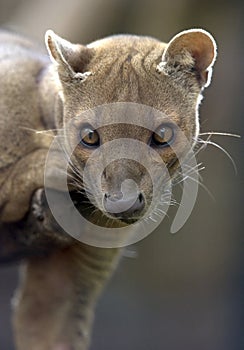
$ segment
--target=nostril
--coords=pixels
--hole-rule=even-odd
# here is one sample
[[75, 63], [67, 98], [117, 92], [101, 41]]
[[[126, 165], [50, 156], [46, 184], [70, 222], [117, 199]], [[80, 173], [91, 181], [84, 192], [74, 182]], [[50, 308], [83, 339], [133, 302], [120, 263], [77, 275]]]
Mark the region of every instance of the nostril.
[[142, 193], [139, 193], [138, 199], [140, 203], [144, 202], [144, 198]]
[[132, 208], [133, 209], [135, 210], [133, 211], [142, 211], [145, 205], [145, 202], [144, 197], [142, 193], [139, 193], [137, 200]]
[[116, 192], [106, 193], [104, 194], [104, 198], [105, 200], [109, 200], [115, 202], [121, 200], [123, 197], [123, 193], [120, 191], [114, 191]]

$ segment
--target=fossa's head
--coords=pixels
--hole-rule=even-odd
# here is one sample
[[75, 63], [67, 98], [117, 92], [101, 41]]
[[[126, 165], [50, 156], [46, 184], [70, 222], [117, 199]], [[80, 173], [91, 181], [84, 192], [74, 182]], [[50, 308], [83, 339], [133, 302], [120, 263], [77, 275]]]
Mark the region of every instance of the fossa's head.
[[[158, 177], [157, 191], [159, 199], [165, 180], [163, 173], [167, 170], [172, 177], [179, 163], [176, 154], [184, 156], [188, 146], [194, 144], [199, 132], [198, 115], [198, 106], [201, 100], [201, 92], [210, 82], [213, 64], [216, 56], [216, 45], [211, 35], [205, 31], [197, 29], [180, 32], [167, 45], [153, 38], [128, 35], [113, 36], [97, 41], [86, 46], [73, 44], [59, 37], [50, 30], [46, 35], [46, 42], [48, 50], [56, 68], [63, 114], [56, 119], [59, 127], [71, 126], [65, 137], [65, 148], [73, 147], [73, 175], [77, 177], [76, 186], [81, 181], [81, 187], [86, 185], [83, 180], [83, 172], [89, 158], [98, 150], [111, 143], [111, 154], [119, 153], [120, 146], [110, 142], [119, 139], [136, 140], [140, 143], [147, 145], [147, 151], [142, 147], [135, 150], [129, 141], [125, 147], [128, 156], [108, 162], [106, 153], [99, 155], [99, 163], [103, 168], [100, 178], [92, 165], [88, 170], [88, 177], [93, 178], [93, 184], [96, 189], [95, 201], [102, 212], [111, 217], [116, 217], [127, 222], [141, 217], [151, 203], [153, 184], [149, 173], [140, 161], [150, 149], [157, 153], [165, 167], [160, 166], [158, 161], [152, 162], [153, 171]], [[131, 123], [131, 118], [123, 110], [124, 121], [120, 114], [118, 123], [115, 118], [116, 110], [114, 106], [118, 103], [143, 105], [147, 106], [141, 116], [149, 126], [139, 122]], [[130, 190], [130, 184], [127, 192], [134, 193], [125, 197], [121, 187], [128, 178], [137, 184], [136, 190]], [[137, 161], [128, 155], [132, 152], [140, 153]], [[160, 112], [155, 114], [144, 112], [150, 107]], [[96, 107], [101, 105], [112, 106], [103, 109]], [[92, 111], [87, 118], [85, 111]], [[136, 118], [141, 118], [137, 109]]]

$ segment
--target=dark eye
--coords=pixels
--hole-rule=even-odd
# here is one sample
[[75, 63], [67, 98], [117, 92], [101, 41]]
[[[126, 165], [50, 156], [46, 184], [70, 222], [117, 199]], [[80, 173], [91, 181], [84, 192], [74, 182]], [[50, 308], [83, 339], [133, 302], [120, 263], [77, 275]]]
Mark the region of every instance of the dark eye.
[[156, 146], [162, 147], [166, 147], [168, 146], [174, 141], [175, 135], [173, 126], [165, 124], [157, 128], [155, 132], [153, 134], [151, 140], [152, 144], [153, 144]]
[[92, 129], [91, 127], [83, 127], [80, 132], [81, 142], [83, 145], [91, 147], [95, 147], [99, 146], [100, 142], [100, 140], [99, 135], [97, 131]]

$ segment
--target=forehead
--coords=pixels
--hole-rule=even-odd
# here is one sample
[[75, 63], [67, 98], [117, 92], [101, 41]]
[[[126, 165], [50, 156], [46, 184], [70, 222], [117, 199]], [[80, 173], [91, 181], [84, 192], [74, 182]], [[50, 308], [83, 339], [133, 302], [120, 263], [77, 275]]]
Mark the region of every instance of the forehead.
[[162, 123], [173, 124], [179, 124], [181, 117], [176, 113], [171, 112], [169, 113], [165, 113], [147, 105], [143, 104], [128, 102], [116, 102], [114, 103], [109, 103], [95, 107], [77, 114], [72, 120], [72, 124], [78, 129], [87, 124], [91, 126], [95, 129], [102, 129], [107, 128], [115, 130], [115, 126], [118, 126], [118, 130], [124, 130], [128, 132], [134, 132], [138, 129], [147, 129], [153, 131]]
[[[91, 75], [81, 86], [76, 89], [77, 100], [72, 97], [66, 100], [66, 104], [70, 102], [69, 111], [75, 111], [79, 123], [86, 121], [96, 128], [106, 125], [120, 122], [124, 123], [128, 122], [128, 116], [124, 113], [123, 118], [120, 118], [120, 112], [118, 113], [118, 109], [109, 108], [102, 110], [97, 110], [95, 106], [112, 105], [116, 103], [134, 103], [155, 108], [155, 110], [161, 111], [162, 115], [147, 113], [146, 122], [146, 126], [149, 130], [157, 128], [161, 123], [172, 121], [178, 125], [185, 124], [189, 122], [194, 124], [195, 118], [195, 107], [187, 93], [178, 86], [172, 78], [163, 74], [159, 75], [156, 68], [161, 60], [166, 44], [160, 42], [154, 39], [148, 38], [129, 36], [117, 36], [98, 41], [88, 46], [94, 51], [94, 55], [87, 67], [87, 71], [91, 71]], [[142, 117], [139, 113], [136, 120], [129, 121], [133, 125], [141, 124]], [[136, 129], [119, 127], [119, 132], [129, 132]], [[88, 116], [81, 113], [85, 110], [93, 111]], [[116, 118], [119, 114], [120, 121]], [[68, 118], [72, 117], [69, 112]]]
[[[154, 39], [145, 37], [127, 36], [117, 36], [100, 40], [88, 46], [94, 52], [86, 70], [92, 73], [86, 81], [81, 86], [77, 88], [78, 102], [74, 104], [79, 108], [79, 105], [85, 108], [90, 108], [107, 103], [120, 102], [133, 102], [151, 106], [168, 114], [174, 112], [179, 104], [179, 98], [177, 88], [171, 78], [157, 72], [157, 66], [160, 62], [166, 45]], [[70, 97], [71, 103], [73, 103], [73, 96]], [[183, 101], [188, 101], [185, 97]], [[181, 103], [181, 108], [185, 107]]]
[[157, 40], [146, 37], [126, 36], [116, 36], [98, 41], [94, 45], [93, 52], [93, 56], [88, 67], [94, 70], [94, 74], [107, 80], [110, 77], [114, 77], [122, 82], [130, 82], [130, 84], [137, 80], [138, 76], [142, 76], [149, 73], [152, 68], [157, 66], [157, 65], [161, 60], [165, 45]]

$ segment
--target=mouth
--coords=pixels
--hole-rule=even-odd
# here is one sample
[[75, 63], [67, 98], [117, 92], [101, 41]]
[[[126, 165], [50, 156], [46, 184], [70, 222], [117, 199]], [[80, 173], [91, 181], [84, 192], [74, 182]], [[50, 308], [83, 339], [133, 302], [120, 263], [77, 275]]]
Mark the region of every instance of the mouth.
[[[89, 199], [85, 191], [76, 191], [74, 190], [70, 192], [70, 196], [72, 200], [74, 205], [79, 212], [84, 218], [93, 223], [99, 226], [106, 227], [118, 227], [130, 225], [136, 222], [140, 219], [142, 215], [140, 210], [135, 210], [139, 203], [134, 203], [131, 208], [122, 212], [115, 212], [107, 211], [105, 206], [104, 212], [93, 204]], [[142, 202], [141, 196], [139, 196], [139, 202]]]

